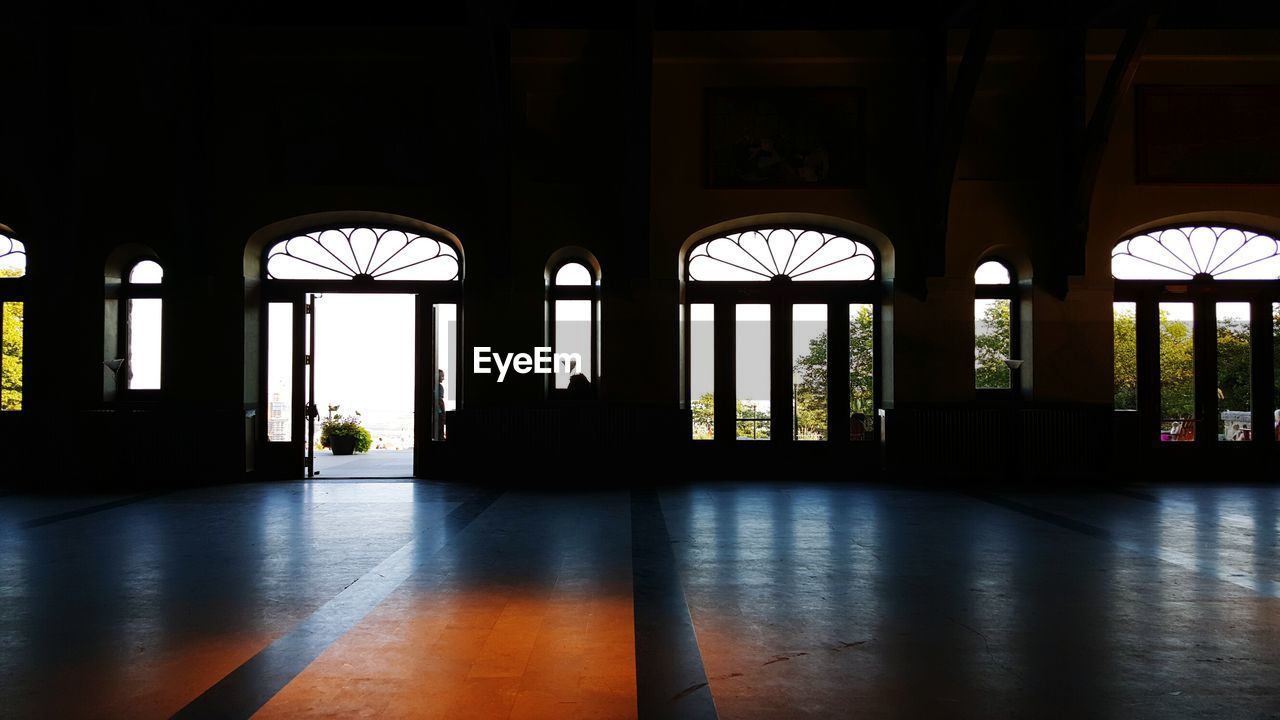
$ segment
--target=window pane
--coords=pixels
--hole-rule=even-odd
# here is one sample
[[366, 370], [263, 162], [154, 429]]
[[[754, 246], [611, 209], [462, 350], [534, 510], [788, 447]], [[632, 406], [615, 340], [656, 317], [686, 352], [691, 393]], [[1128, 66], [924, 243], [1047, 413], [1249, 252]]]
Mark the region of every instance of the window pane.
[[869, 304], [854, 304], [849, 306], [850, 382], [850, 440], [872, 439], [876, 414], [874, 404], [874, 320], [873, 306]]
[[1131, 302], [1118, 302], [1113, 305], [1114, 362], [1113, 368], [1114, 408], [1118, 410], [1137, 410], [1137, 361], [1136, 304]]
[[770, 416], [770, 306], [766, 304], [744, 304], [736, 306], [735, 346], [736, 358], [736, 436], [738, 440], [768, 439], [771, 433]]
[[0, 233], [0, 278], [21, 277], [26, 274], [26, 259], [25, 248], [22, 242], [4, 235]]
[[714, 438], [714, 304], [691, 304], [690, 309], [690, 394], [692, 414], [692, 438], [696, 440], [709, 440]]
[[1004, 361], [1010, 358], [1011, 338], [1010, 312], [1012, 302], [1007, 299], [977, 299], [974, 306], [975, 330], [975, 386], [980, 389], [1007, 389], [1011, 387], [1010, 370]]
[[1194, 322], [1193, 305], [1189, 303], [1159, 303], [1160, 340], [1160, 384], [1161, 440], [1179, 442], [1195, 440], [1196, 431], [1194, 389]]
[[24, 304], [20, 302], [5, 302], [0, 317], [0, 330], [3, 334], [2, 368], [0, 368], [0, 411], [16, 411], [22, 409], [23, 397], [23, 386]]
[[293, 303], [268, 303], [268, 361], [266, 385], [267, 391], [267, 425], [268, 440], [274, 442], [286, 442], [292, 438], [293, 321]]
[[583, 264], [574, 262], [564, 265], [557, 272], [554, 281], [556, 286], [588, 286], [592, 285], [592, 276], [590, 272]]
[[827, 305], [799, 304], [793, 306], [792, 348], [793, 366], [794, 440], [826, 440], [828, 436], [828, 387], [827, 364], [828, 352]]
[[567, 388], [571, 376], [576, 373], [584, 373], [591, 381], [591, 362], [592, 358], [591, 335], [591, 300], [560, 300], [555, 303], [556, 320], [554, 354], [577, 354], [577, 358], [573, 360], [574, 364], [555, 362], [555, 388]]
[[133, 284], [158, 284], [162, 282], [163, 278], [163, 270], [161, 266], [154, 261], [146, 260], [135, 264], [129, 275], [129, 282]]
[[155, 390], [161, 387], [162, 300], [157, 298], [149, 299], [137, 299], [128, 301], [128, 349], [127, 364], [129, 375], [128, 388], [139, 390]]
[[1249, 303], [1217, 303], [1217, 370], [1218, 408], [1217, 431], [1219, 440], [1232, 442], [1252, 439], [1252, 425], [1250, 309]]
[[1011, 278], [1008, 268], [1001, 263], [996, 261], [989, 261], [980, 265], [975, 272], [975, 284], [980, 285], [1009, 285], [1011, 282]]

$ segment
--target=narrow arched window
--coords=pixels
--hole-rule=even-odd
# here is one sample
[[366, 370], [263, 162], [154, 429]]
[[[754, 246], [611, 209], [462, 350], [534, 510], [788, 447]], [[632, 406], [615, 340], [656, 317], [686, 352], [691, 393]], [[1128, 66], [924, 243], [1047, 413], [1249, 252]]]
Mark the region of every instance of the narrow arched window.
[[600, 376], [600, 278], [599, 265], [591, 254], [582, 249], [566, 249], [553, 256], [547, 267], [546, 306], [546, 342], [551, 349], [554, 382], [548, 385], [557, 389], [568, 389], [572, 375], [581, 373], [594, 387]]
[[1009, 390], [1015, 387], [1016, 367], [1021, 364], [1018, 355], [1018, 331], [1019, 325], [1016, 281], [1009, 267], [1002, 261], [993, 259], [982, 262], [975, 271], [974, 332], [975, 387], [980, 390]]
[[125, 307], [121, 335], [126, 353], [124, 357], [125, 388], [130, 391], [155, 391], [161, 389], [162, 341], [163, 331], [163, 267], [153, 260], [140, 260], [130, 268], [121, 288], [121, 294]]
[[0, 334], [2, 338], [2, 365], [0, 369], [0, 411], [21, 411], [23, 406], [24, 317], [26, 278], [26, 253], [24, 244], [4, 233], [4, 228], [0, 225], [0, 311]]

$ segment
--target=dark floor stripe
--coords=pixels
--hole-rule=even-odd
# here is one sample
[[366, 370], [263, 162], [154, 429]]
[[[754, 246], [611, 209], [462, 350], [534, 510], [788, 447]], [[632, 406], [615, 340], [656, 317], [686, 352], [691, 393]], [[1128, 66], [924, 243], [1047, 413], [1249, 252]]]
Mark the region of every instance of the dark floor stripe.
[[966, 492], [965, 495], [999, 506], [1060, 527], [1093, 537], [1106, 540], [1112, 540], [1112, 533], [1106, 529], [1032, 506], [1001, 496], [988, 493], [976, 492]]
[[133, 496], [73, 510], [46, 516], [26, 521], [19, 525], [25, 529], [30, 529], [89, 515], [151, 499], [166, 494], [172, 491], [159, 491]]
[[330, 645], [348, 632], [410, 576], [415, 569], [461, 532], [500, 496], [501, 492], [486, 492], [464, 502], [446, 516], [442, 527], [429, 527], [374, 568], [346, 588], [291, 631], [277, 640], [218, 682], [176, 714], [175, 718], [249, 718], [308, 666]]
[[700, 720], [718, 718], [681, 583], [665, 520], [657, 492], [652, 490], [633, 490], [631, 511], [636, 671], [639, 720], [693, 719]]
[[1153, 503], [1161, 502], [1157, 496], [1144, 492], [1128, 489], [1120, 488], [1110, 491], [1116, 494], [1131, 498]]

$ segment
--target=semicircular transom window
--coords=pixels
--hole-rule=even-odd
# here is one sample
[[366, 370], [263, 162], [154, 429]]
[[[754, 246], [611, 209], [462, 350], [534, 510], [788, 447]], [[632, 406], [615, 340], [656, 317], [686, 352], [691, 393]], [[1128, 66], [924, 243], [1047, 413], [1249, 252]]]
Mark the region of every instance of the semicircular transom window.
[[0, 277], [21, 277], [26, 275], [26, 258], [25, 247], [22, 242], [0, 233]]
[[876, 262], [873, 250], [864, 243], [835, 234], [812, 230], [778, 228], [745, 231], [715, 238], [699, 245], [689, 252], [687, 265], [688, 279], [692, 281], [768, 281], [780, 276], [796, 281], [868, 281], [876, 278]]
[[341, 280], [345, 279], [429, 281], [455, 281], [459, 279], [460, 264], [457, 251], [450, 245], [435, 238], [397, 229], [360, 227], [323, 230], [295, 236], [272, 246], [266, 258], [267, 277], [271, 279]]
[[1200, 226], [1162, 229], [1134, 236], [1117, 244], [1112, 253], [1112, 273], [1114, 278], [1124, 280], [1189, 280], [1199, 276], [1207, 276], [1219, 280], [1280, 280], [1280, 242], [1269, 236], [1237, 228]]

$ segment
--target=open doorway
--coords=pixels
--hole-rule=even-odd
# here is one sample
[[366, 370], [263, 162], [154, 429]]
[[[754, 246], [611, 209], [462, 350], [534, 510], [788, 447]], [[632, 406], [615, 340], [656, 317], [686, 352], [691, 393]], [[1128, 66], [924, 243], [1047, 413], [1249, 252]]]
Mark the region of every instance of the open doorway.
[[[415, 297], [403, 294], [329, 293], [312, 298], [315, 320], [314, 356], [310, 370], [315, 376], [314, 402], [318, 413], [314, 443], [315, 475], [322, 479], [336, 477], [348, 478], [413, 477], [415, 372]], [[356, 436], [347, 435], [353, 427], [357, 429]]]
[[[446, 416], [456, 405], [454, 373], [456, 342], [456, 305], [446, 304], [425, 307], [434, 321], [423, 324], [424, 329], [435, 326], [435, 359], [428, 365], [441, 374], [433, 378], [417, 378], [417, 297], [406, 294], [329, 293], [308, 295], [312, 319], [306, 330], [310, 361], [307, 366], [307, 392], [316, 411], [315, 427], [304, 447], [313, 461], [315, 478], [408, 478], [414, 475], [415, 446], [420, 442], [443, 441], [447, 436]], [[419, 382], [425, 383], [426, 410], [435, 416], [420, 424], [416, 420]]]

